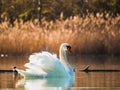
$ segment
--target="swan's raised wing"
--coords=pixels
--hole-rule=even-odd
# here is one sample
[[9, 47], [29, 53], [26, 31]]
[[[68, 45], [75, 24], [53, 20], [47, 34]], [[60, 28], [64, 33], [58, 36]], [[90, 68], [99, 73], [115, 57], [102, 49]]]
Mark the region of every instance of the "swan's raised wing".
[[[38, 71], [40, 72], [42, 70], [43, 71], [47, 73], [51, 72], [62, 73], [66, 73], [65, 69], [61, 62], [60, 61], [56, 56], [57, 55], [52, 55], [51, 53], [47, 52], [43, 51], [45, 52], [37, 53], [35, 53], [31, 55], [30, 54], [29, 61], [31, 61], [27, 64], [25, 66], [31, 69], [35, 69], [33, 70]], [[34, 65], [34, 68], [31, 68], [33, 67], [29, 65]], [[35, 68], [35, 67], [39, 67], [39, 68]], [[40, 69], [40, 71], [38, 70]]]

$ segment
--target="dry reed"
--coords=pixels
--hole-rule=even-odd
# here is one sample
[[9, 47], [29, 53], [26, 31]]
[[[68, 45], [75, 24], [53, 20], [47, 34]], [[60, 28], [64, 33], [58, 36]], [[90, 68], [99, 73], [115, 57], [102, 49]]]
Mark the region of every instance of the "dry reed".
[[60, 45], [61, 43], [66, 42], [70, 43], [72, 45], [72, 49], [74, 53], [79, 54], [107, 54], [114, 55], [112, 54], [119, 55], [120, 55], [120, 16], [114, 17], [115, 18], [112, 17], [108, 14], [105, 15], [107, 16], [102, 16], [104, 15], [99, 13], [95, 16], [92, 14], [90, 14], [84, 17], [77, 16], [71, 17], [65, 20], [59, 19], [58, 19], [55, 21], [48, 22], [43, 19], [42, 21], [42, 25], [39, 25], [38, 20], [30, 21], [23, 23], [23, 21], [22, 20], [18, 22], [17, 19], [14, 23], [14, 27], [12, 27], [10, 26], [8, 21], [2, 22], [0, 25], [0, 54], [17, 55], [24, 55], [29, 54], [33, 52], [37, 52], [45, 50], [47, 50], [51, 52], [57, 53]]

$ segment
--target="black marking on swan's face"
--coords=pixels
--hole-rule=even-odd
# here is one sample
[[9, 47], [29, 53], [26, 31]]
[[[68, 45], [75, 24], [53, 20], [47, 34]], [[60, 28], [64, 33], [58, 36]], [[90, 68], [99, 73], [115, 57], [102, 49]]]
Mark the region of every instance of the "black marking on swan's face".
[[70, 45], [66, 45], [67, 49], [68, 52], [71, 53], [71, 46]]
[[71, 50], [71, 46], [70, 45], [66, 45], [67, 49], [70, 48]]

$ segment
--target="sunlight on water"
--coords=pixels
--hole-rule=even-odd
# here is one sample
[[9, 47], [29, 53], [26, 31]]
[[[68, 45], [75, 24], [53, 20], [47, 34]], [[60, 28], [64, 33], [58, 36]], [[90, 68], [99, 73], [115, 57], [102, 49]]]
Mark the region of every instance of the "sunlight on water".
[[[100, 87], [103, 90], [119, 90], [120, 84], [120, 72], [87, 72], [89, 73], [83, 72], [78, 71], [82, 69], [86, 66], [89, 65], [90, 65], [90, 69], [109, 69], [114, 70], [112, 69], [119, 70], [120, 70], [120, 58], [102, 57], [103, 58], [99, 57], [95, 58], [95, 57], [75, 57], [71, 57], [71, 58], [69, 61], [73, 68], [76, 68], [75, 77], [74, 79], [62, 78], [46, 78], [48, 79], [33, 78], [25, 79], [21, 77], [21, 76], [11, 72], [12, 73], [6, 73], [0, 72], [0, 89], [17, 89], [34, 90], [55, 90], [82, 90], [99, 90]], [[15, 66], [22, 69], [26, 69], [24, 68], [24, 64], [28, 62], [28, 57], [18, 57], [16, 58], [0, 58], [0, 70], [5, 70], [12, 69], [13, 66]]]

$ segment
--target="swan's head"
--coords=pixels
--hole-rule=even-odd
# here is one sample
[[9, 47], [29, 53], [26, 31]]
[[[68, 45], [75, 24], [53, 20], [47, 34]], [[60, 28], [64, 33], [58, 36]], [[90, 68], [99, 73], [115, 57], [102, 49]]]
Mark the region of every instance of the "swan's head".
[[67, 43], [63, 43], [63, 45], [62, 43], [60, 48], [64, 51], [70, 53], [71, 53], [71, 45]]

